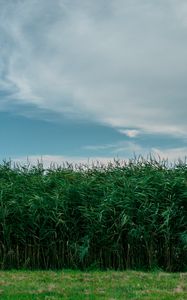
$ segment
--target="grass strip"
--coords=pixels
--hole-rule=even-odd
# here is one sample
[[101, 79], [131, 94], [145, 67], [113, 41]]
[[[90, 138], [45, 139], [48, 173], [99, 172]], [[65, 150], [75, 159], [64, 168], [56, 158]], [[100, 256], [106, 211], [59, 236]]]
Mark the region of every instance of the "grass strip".
[[109, 300], [122, 299], [144, 299], [148, 300], [157, 299], [163, 300], [178, 299], [183, 300], [187, 299], [187, 273], [169, 273], [159, 272], [113, 271], [94, 271], [86, 272], [66, 270], [67, 271], [0, 271], [0, 299], [4, 300], [47, 299], [55, 300], [58, 299], [70, 299], [74, 300], [85, 299], [105, 299]]

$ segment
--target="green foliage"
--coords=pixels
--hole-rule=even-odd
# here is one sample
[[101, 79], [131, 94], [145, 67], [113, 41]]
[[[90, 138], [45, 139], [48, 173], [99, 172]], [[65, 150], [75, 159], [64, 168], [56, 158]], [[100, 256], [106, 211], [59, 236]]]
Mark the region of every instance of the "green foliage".
[[91, 268], [95, 267], [103, 269], [149, 269], [158, 268], [169, 271], [181, 271], [187, 269], [187, 165], [181, 162], [169, 167], [165, 161], [157, 161], [151, 158], [147, 160], [139, 158], [129, 161], [128, 163], [117, 161], [106, 166], [99, 164], [95, 166], [79, 166], [75, 168], [68, 164], [61, 167], [53, 167], [45, 170], [41, 163], [36, 166], [27, 166], [11, 165], [11, 162], [4, 162], [0, 167], [0, 269], [15, 268], [47, 269], [72, 268]]

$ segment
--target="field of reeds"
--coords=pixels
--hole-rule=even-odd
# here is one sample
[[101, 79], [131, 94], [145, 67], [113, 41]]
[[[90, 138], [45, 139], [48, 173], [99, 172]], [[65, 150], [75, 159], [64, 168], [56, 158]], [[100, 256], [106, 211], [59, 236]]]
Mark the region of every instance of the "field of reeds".
[[127, 162], [117, 160], [107, 166], [99, 163], [91, 166], [73, 166], [67, 163], [62, 166], [45, 169], [40, 162], [38, 166], [22, 165], [14, 165], [9, 162], [5, 162], [0, 165], [0, 269], [59, 269], [63, 268], [80, 269], [137, 269], [141, 270], [156, 269], [161, 269], [165, 271], [187, 271], [187, 164], [179, 162], [171, 166], [165, 161], [159, 161], [152, 159], [136, 158]]

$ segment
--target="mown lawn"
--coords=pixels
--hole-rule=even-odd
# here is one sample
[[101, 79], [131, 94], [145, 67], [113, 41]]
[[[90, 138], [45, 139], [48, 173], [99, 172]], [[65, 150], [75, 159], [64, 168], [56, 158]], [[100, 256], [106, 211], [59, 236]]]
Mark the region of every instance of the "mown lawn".
[[65, 270], [66, 271], [0, 271], [0, 299], [8, 300], [13, 299], [22, 300], [31, 299], [35, 300], [40, 299], [52, 300], [59, 299], [73, 299], [77, 300], [84, 299], [105, 299], [109, 300], [122, 299], [157, 299], [161, 300], [178, 299], [183, 300], [187, 299], [187, 273], [178, 273], [148, 272], [148, 273], [132, 271], [126, 271], [122, 272], [116, 271], [105, 271], [107, 272], [95, 271], [85, 272]]

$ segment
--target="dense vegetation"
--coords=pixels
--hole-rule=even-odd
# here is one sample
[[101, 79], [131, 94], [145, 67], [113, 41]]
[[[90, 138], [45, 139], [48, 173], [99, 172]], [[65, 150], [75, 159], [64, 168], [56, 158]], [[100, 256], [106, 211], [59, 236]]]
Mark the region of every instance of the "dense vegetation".
[[41, 163], [36, 166], [19, 166], [6, 162], [0, 165], [0, 269], [15, 268], [40, 268], [44, 269], [53, 268], [79, 268], [124, 269], [128, 268], [139, 269], [159, 268], [169, 271], [180, 271], [187, 270], [187, 164], [179, 162], [171, 167], [164, 161], [158, 161], [151, 159], [146, 160], [140, 158], [132, 160], [127, 163], [117, 161], [106, 166], [100, 164], [90, 167], [82, 165], [75, 168], [71, 165], [67, 164], [61, 167], [53, 167], [45, 170]]

